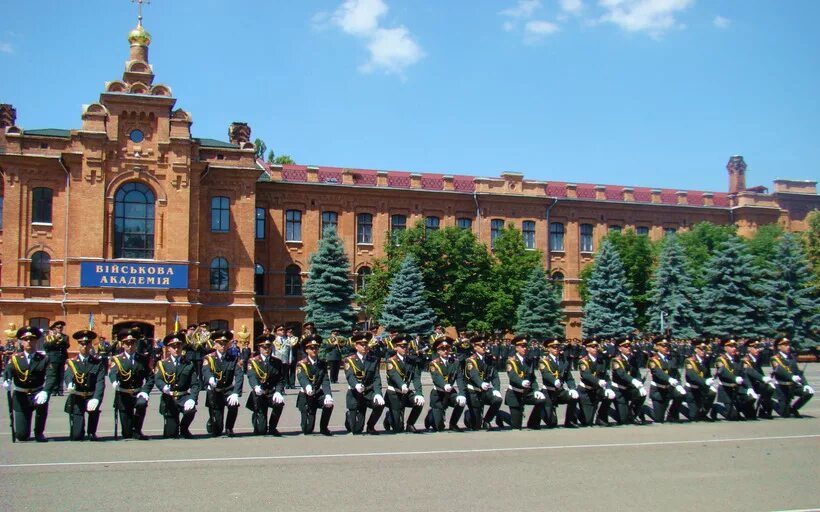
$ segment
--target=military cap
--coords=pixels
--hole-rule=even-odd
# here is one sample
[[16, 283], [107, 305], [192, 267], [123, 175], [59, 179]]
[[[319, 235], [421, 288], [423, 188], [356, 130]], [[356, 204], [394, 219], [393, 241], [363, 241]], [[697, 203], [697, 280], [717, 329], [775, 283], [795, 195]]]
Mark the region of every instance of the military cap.
[[472, 345], [483, 344], [486, 342], [485, 337], [482, 335], [476, 335], [472, 337], [469, 340]]
[[411, 340], [411, 339], [410, 335], [406, 334], [401, 334], [392, 339], [392, 342], [394, 346], [407, 346]]
[[750, 340], [745, 343], [746, 347], [751, 348], [762, 348], [762, 343], [758, 340]]
[[281, 329], [282, 330], [286, 329], [284, 328], [286, 327], [282, 324], [277, 324], [274, 328], [273, 330], [274, 332]]
[[163, 339], [163, 341], [166, 346], [173, 344], [182, 344], [185, 338], [184, 332], [171, 332], [166, 335]]
[[654, 343], [657, 346], [669, 346], [669, 342], [665, 337], [661, 336], [655, 338]]
[[355, 343], [360, 342], [365, 342], [369, 341], [373, 336], [371, 332], [365, 331], [358, 331], [351, 336], [351, 341]]
[[52, 323], [49, 328], [52, 329], [56, 328], [57, 327], [64, 327], [66, 324], [67, 323], [61, 320], [59, 320]]
[[315, 323], [313, 322], [307, 322], [302, 325], [302, 329], [304, 330], [305, 329], [310, 328], [313, 330], [315, 330]]
[[709, 344], [704, 340], [700, 339], [701, 340], [696, 340], [694, 344], [693, 345], [694, 348], [699, 348], [705, 351], [709, 348]]
[[209, 327], [209, 326], [208, 322], [203, 321], [198, 324], [199, 327]]
[[89, 330], [85, 329], [83, 330], [79, 330], [72, 334], [72, 338], [78, 341], [79, 344], [85, 344], [89, 343], [93, 340], [98, 336], [96, 332]]
[[117, 335], [117, 339], [121, 342], [132, 342], [136, 341], [136, 337], [131, 329], [124, 329], [119, 331]]
[[523, 335], [517, 335], [512, 339], [511, 343], [515, 345], [526, 346], [528, 342], [527, 336]]
[[544, 341], [544, 345], [547, 347], [558, 347], [560, 346], [560, 342], [558, 338], [554, 337], [555, 338], [551, 338]]
[[268, 346], [272, 344], [272, 337], [269, 335], [261, 335], [255, 339], [255, 342], [257, 346]]
[[303, 345], [305, 349], [313, 347], [317, 347], [321, 345], [322, 337], [318, 334], [312, 334], [307, 336], [303, 340]]
[[598, 338], [590, 338], [592, 339], [587, 339], [583, 341], [584, 346], [587, 347], [599, 347], [599, 343], [597, 339]]
[[722, 344], [724, 347], [729, 346], [737, 346], [737, 341], [733, 338], [727, 338], [723, 340], [722, 339]]
[[24, 326], [17, 330], [16, 334], [16, 338], [21, 339], [30, 338], [39, 339], [42, 335], [42, 331], [38, 328], [30, 326]]
[[783, 337], [778, 339], [776, 345], [779, 346], [788, 345], [790, 344], [790, 340], [786, 337]]
[[193, 330], [197, 328], [199, 326], [195, 323], [192, 323], [188, 325], [186, 329], [191, 330]]
[[455, 343], [454, 339], [448, 336], [444, 335], [445, 336], [438, 337], [433, 343], [433, 349], [437, 351], [441, 349], [448, 349]]
[[211, 340], [215, 342], [230, 342], [233, 338], [231, 330], [218, 330], [211, 333]]
[[617, 346], [620, 347], [627, 347], [631, 346], [631, 340], [627, 337], [621, 337], [617, 339]]

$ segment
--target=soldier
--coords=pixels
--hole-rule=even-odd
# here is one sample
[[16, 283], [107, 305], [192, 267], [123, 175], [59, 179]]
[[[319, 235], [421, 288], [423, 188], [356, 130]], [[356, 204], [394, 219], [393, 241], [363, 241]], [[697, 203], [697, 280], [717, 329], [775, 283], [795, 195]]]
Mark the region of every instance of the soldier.
[[746, 354], [742, 359], [743, 366], [747, 380], [754, 390], [760, 397], [756, 408], [753, 402], [750, 405], [751, 409], [747, 412], [753, 417], [757, 417], [767, 419], [773, 419], [772, 413], [773, 405], [773, 396], [776, 389], [776, 385], [771, 377], [764, 375], [762, 367], [762, 362], [759, 357], [764, 344], [759, 341], [756, 340], [747, 342], [746, 347]]
[[149, 400], [149, 393], [154, 384], [154, 377], [150, 360], [147, 353], [137, 353], [136, 346], [137, 340], [131, 331], [123, 330], [118, 335], [119, 344], [124, 348], [122, 353], [112, 358], [112, 363], [109, 373], [109, 378], [115, 393], [114, 403], [115, 413], [119, 416], [123, 437], [141, 440], [147, 440], [146, 436], [142, 433], [142, 429]]
[[722, 405], [722, 412], [725, 418], [731, 421], [742, 420], [740, 412], [748, 417], [750, 412], [749, 407], [758, 397], [746, 378], [742, 363], [737, 359], [737, 343], [732, 337], [723, 341], [724, 353], [717, 357], [715, 364], [716, 377], [720, 383], [720, 388], [718, 394], [718, 399]]
[[802, 371], [798, 368], [797, 361], [790, 355], [790, 342], [788, 338], [784, 337], [778, 340], [776, 344], [777, 351], [771, 359], [772, 375], [776, 382], [778, 390], [778, 405], [777, 412], [783, 417], [793, 416], [797, 418], [801, 417], [799, 410], [813, 397], [815, 391], [806, 381]]
[[338, 376], [341, 365], [342, 354], [341, 349], [345, 341], [343, 337], [339, 336], [339, 329], [333, 328], [329, 337], [323, 341], [321, 349], [322, 353], [322, 359], [328, 363], [330, 383], [338, 383]]
[[[222, 436], [223, 428], [229, 437], [235, 436], [233, 430], [238, 412], [244, 379], [241, 360], [235, 355], [228, 354], [227, 347], [233, 337], [231, 331], [225, 330], [217, 330], [211, 336], [215, 351], [205, 356], [203, 363], [203, 381], [207, 384], [206, 399], [206, 404], [209, 410], [209, 418], [206, 424], [206, 431], [214, 437]], [[225, 410], [226, 406], [228, 411], [225, 417]]]
[[649, 359], [649, 368], [652, 376], [651, 389], [651, 396], [653, 408], [653, 418], [655, 422], [660, 423], [667, 421], [674, 423], [679, 422], [683, 403], [687, 396], [686, 391], [675, 372], [669, 358], [670, 349], [669, 341], [660, 336], [655, 343], [656, 354]]
[[463, 432], [462, 428], [457, 425], [466, 404], [466, 396], [464, 396], [464, 381], [463, 372], [459, 370], [459, 365], [457, 360], [449, 355], [455, 340], [446, 335], [437, 338], [433, 345], [438, 355], [430, 364], [430, 372], [433, 384], [430, 394], [430, 406], [425, 423], [425, 428], [437, 431], [444, 431], [444, 419], [448, 406], [453, 408], [449, 421], [449, 430], [459, 432]]
[[278, 351], [282, 351], [280, 357], [285, 365], [285, 369], [287, 377], [287, 389], [295, 389], [295, 364], [297, 357], [296, 353], [298, 349], [299, 339], [298, 337], [294, 335], [293, 328], [289, 326], [285, 330], [285, 334], [281, 348], [276, 347], [276, 342], [273, 344]]
[[56, 378], [57, 373], [49, 370], [50, 364], [47, 356], [35, 350], [37, 341], [42, 335], [42, 330], [29, 326], [19, 328], [15, 335], [20, 342], [22, 351], [12, 355], [4, 372], [3, 387], [8, 391], [13, 385], [12, 404], [14, 415], [14, 434], [17, 440], [26, 441], [31, 437], [31, 414], [35, 414], [34, 431], [36, 442], [48, 442], [44, 434], [48, 412], [49, 390], [54, 389], [52, 379]]
[[[385, 428], [389, 427], [396, 433], [406, 431], [416, 433], [415, 423], [420, 415], [425, 403], [422, 390], [421, 375], [417, 370], [414, 362], [408, 359], [407, 354], [410, 338], [407, 334], [394, 338], [393, 343], [396, 354], [389, 358], [386, 365], [387, 385], [386, 402], [388, 410], [385, 420]], [[412, 408], [405, 427], [404, 418], [405, 408]]]
[[[256, 339], [256, 344], [259, 354], [249, 360], [248, 377], [249, 386], [254, 390], [249, 395], [246, 408], [252, 411], [252, 422], [255, 435], [269, 434], [279, 438], [280, 434], [277, 428], [284, 406], [284, 395], [287, 376], [282, 361], [272, 355], [272, 336], [263, 335]], [[268, 409], [272, 410], [268, 420]]]
[[608, 421], [608, 412], [611, 404], [615, 397], [614, 391], [610, 389], [606, 371], [606, 362], [598, 355], [599, 343], [594, 339], [587, 339], [584, 344], [588, 355], [581, 357], [578, 364], [581, 378], [579, 396], [582, 423], [586, 426], [596, 425], [601, 426], [609, 426], [613, 425]]
[[163, 438], [177, 438], [181, 436], [187, 439], [194, 438], [189, 428], [195, 416], [197, 400], [201, 385], [193, 362], [181, 357], [180, 353], [185, 333], [181, 331], [167, 334], [163, 341], [168, 353], [166, 358], [158, 362], [155, 371], [155, 386], [162, 393], [159, 410], [164, 419]]
[[546, 398], [542, 418], [549, 429], [554, 427], [558, 424], [557, 409], [559, 404], [567, 404], [564, 426], [568, 428], [577, 428], [577, 410], [579, 395], [573, 375], [568, 361], [559, 359], [560, 341], [556, 338], [544, 342], [548, 353], [541, 357], [538, 363], [538, 367], [541, 372], [542, 384], [542, 391]]
[[611, 382], [616, 395], [615, 402], [615, 410], [617, 414], [617, 421], [619, 425], [631, 423], [642, 425], [646, 423], [645, 415], [643, 408], [646, 399], [647, 393], [641, 378], [640, 372], [632, 357], [632, 347], [630, 338], [623, 337], [616, 340], [619, 354], [611, 359]]
[[352, 337], [356, 353], [344, 359], [344, 368], [349, 387], [346, 399], [347, 412], [346, 425], [354, 435], [361, 434], [364, 429], [366, 412], [368, 408], [373, 409], [367, 422], [367, 434], [378, 435], [375, 426], [385, 406], [385, 402], [382, 392], [381, 378], [379, 372], [379, 359], [368, 354], [369, 343], [372, 338], [372, 334], [368, 332], [355, 333]]
[[[471, 338], [470, 342], [473, 348], [473, 354], [465, 360], [464, 379], [467, 391], [467, 402], [469, 413], [467, 424], [470, 429], [475, 430], [481, 428], [491, 430], [490, 421], [496, 417], [502, 404], [502, 397], [500, 391], [496, 388], [500, 387], [500, 381], [497, 374], [490, 368], [486, 358], [485, 338], [479, 334]], [[483, 416], [483, 410], [485, 405], [489, 406], [487, 413]]]
[[704, 341], [699, 341], [694, 346], [694, 354], [686, 359], [684, 363], [686, 381], [684, 385], [688, 390], [690, 420], [695, 421], [715, 421], [715, 414], [712, 408], [717, 395], [717, 389], [714, 378], [710, 377], [709, 363], [706, 357], [706, 352], [710, 346]]
[[66, 324], [62, 319], [51, 324], [48, 332], [45, 337], [43, 348], [49, 362], [49, 370], [55, 374], [51, 380], [53, 388], [46, 390], [50, 395], [63, 396], [63, 384], [64, 380], [65, 364], [68, 358], [69, 339], [67, 335], [62, 332]]
[[529, 340], [523, 334], [513, 337], [512, 343], [516, 354], [506, 360], [506, 369], [509, 380], [509, 384], [505, 397], [505, 404], [510, 408], [511, 424], [512, 428], [518, 429], [522, 428], [525, 405], [533, 405], [527, 424], [527, 428], [536, 430], [540, 429], [541, 415], [546, 400], [544, 395], [539, 389], [536, 379], [536, 367], [535, 360], [527, 358]]
[[326, 363], [318, 359], [317, 353], [322, 341], [321, 337], [317, 334], [311, 334], [303, 339], [306, 357], [297, 363], [295, 374], [300, 389], [296, 405], [301, 413], [301, 428], [304, 435], [312, 434], [314, 429], [317, 409], [321, 408], [322, 412], [320, 420], [320, 434], [327, 436], [333, 435], [329, 428], [329, 424], [334, 405]]
[[[93, 441], [97, 440], [96, 432], [99, 421], [100, 411], [100, 403], [103, 396], [105, 385], [105, 378], [107, 367], [103, 365], [102, 359], [90, 353], [92, 342], [98, 336], [95, 332], [88, 330], [81, 330], [73, 333], [72, 338], [78, 342], [78, 355], [74, 358], [67, 360], [64, 380], [65, 388], [69, 394], [64, 407], [65, 412], [69, 414], [70, 440], [75, 441], [82, 441], [87, 433], [89, 440]], [[88, 424], [86, 429], [85, 414], [88, 413]]]
[[114, 350], [116, 347], [109, 342], [103, 337], [99, 337], [99, 341], [95, 352], [92, 348], [92, 355], [96, 355], [101, 361], [101, 366], [106, 369], [109, 367], [110, 356], [114, 355]]

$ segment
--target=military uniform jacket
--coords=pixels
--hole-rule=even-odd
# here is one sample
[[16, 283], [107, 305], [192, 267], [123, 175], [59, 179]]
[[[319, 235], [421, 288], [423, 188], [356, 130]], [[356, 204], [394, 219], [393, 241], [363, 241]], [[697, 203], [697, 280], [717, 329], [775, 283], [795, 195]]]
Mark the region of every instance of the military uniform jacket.
[[388, 390], [401, 393], [402, 385], [407, 384], [409, 388], [412, 383], [413, 393], [417, 396], [422, 396], [422, 391], [421, 376], [419, 370], [417, 372], [416, 363], [409, 361], [408, 357], [400, 358], [397, 354], [388, 359], [386, 366], [387, 382]]
[[742, 364], [747, 382], [751, 384], [755, 390], [758, 390], [766, 384], [763, 381], [764, 376], [760, 359], [756, 359], [748, 353], [747, 355], [742, 358]]
[[446, 360], [437, 357], [430, 363], [429, 370], [432, 380], [434, 391], [441, 393], [445, 393], [444, 388], [447, 383], [456, 388], [452, 393], [464, 393], [464, 376], [459, 370], [459, 365], [457, 360], [451, 358]]
[[[509, 389], [505, 398], [507, 405], [511, 407], [524, 407], [523, 397], [528, 395], [539, 389], [536, 379], [536, 364], [534, 360], [527, 358], [522, 360], [516, 355], [507, 359], [506, 368], [509, 380]], [[522, 384], [524, 380], [529, 380], [530, 384], [530, 388], [525, 388]]]
[[[356, 384], [361, 384], [365, 387], [363, 394], [365, 399], [372, 400], [376, 394], [382, 395], [382, 385], [379, 370], [379, 359], [368, 354], [363, 360], [360, 360], [358, 355], [354, 354], [344, 359], [344, 366], [345, 374], [348, 384], [351, 389], [355, 388]], [[353, 393], [348, 393], [348, 409], [352, 409], [357, 407], [357, 402], [355, 397], [352, 397]], [[354, 404], [351, 403], [351, 397], [353, 400]]]
[[66, 401], [64, 410], [68, 413], [81, 414], [86, 411], [86, 401], [93, 398], [102, 401], [105, 383], [106, 368], [101, 358], [91, 355], [81, 359], [79, 355], [66, 361], [66, 370], [64, 376], [64, 384], [67, 385], [73, 382], [74, 388], [70, 393]]
[[294, 337], [276, 336], [273, 341], [272, 356], [280, 359], [283, 364], [291, 364], [292, 343], [298, 342], [298, 339]]
[[201, 385], [194, 366], [194, 363], [184, 358], [179, 357], [176, 366], [170, 357], [158, 362], [155, 371], [155, 385], [160, 392], [166, 384], [169, 385], [172, 397], [178, 400], [184, 398], [192, 398], [196, 403]]
[[[748, 382], [745, 376], [745, 372], [743, 369], [742, 362], [737, 361], [726, 354], [721, 354], [716, 360], [715, 364], [716, 376], [720, 381], [722, 386], [732, 389], [737, 388], [748, 387]], [[736, 381], [736, 377], [740, 377], [744, 379], [744, 384], [738, 385]]]
[[611, 370], [612, 382], [615, 387], [621, 390], [625, 390], [636, 389], [632, 382], [633, 379], [641, 380], [640, 373], [636, 365], [632, 364], [631, 360], [620, 355], [618, 355], [611, 360]]
[[345, 339], [337, 336], [331, 336], [324, 340], [322, 347], [325, 361], [341, 361], [341, 346], [345, 344]]
[[259, 385], [267, 395], [271, 395], [276, 392], [284, 395], [285, 381], [286, 377], [283, 364], [281, 360], [272, 356], [268, 357], [266, 362], [261, 355], [250, 358], [248, 365], [247, 373], [249, 385], [252, 389]]
[[27, 360], [27, 356], [25, 352], [18, 352], [11, 356], [4, 371], [4, 380], [13, 380], [14, 390], [29, 393], [36, 393], [44, 389], [51, 390], [54, 385], [54, 376], [51, 372], [47, 372], [47, 368], [52, 365], [45, 354], [38, 352], [33, 352], [30, 364]]
[[656, 354], [650, 358], [648, 365], [652, 378], [652, 382], [654, 386], [661, 389], [665, 389], [671, 387], [670, 378], [676, 378], [672, 369], [671, 364], [669, 359]]
[[684, 364], [686, 381], [691, 387], [696, 388], [702, 391], [707, 388], [706, 379], [710, 377], [710, 370], [706, 360], [699, 362], [696, 356], [692, 356], [687, 358]]
[[56, 335], [56, 339], [52, 341], [45, 340], [43, 348], [46, 355], [50, 363], [60, 363], [61, 365], [67, 360], [68, 356], [69, 341], [68, 336], [64, 334]]
[[541, 377], [544, 388], [548, 393], [558, 392], [562, 391], [554, 385], [557, 378], [562, 381], [562, 388], [564, 383], [566, 384], [568, 389], [575, 389], [576, 385], [569, 363], [560, 359], [553, 359], [550, 354], [540, 358], [538, 367], [541, 372]]
[[582, 387], [593, 392], [602, 389], [599, 384], [600, 380], [609, 381], [606, 369], [606, 363], [602, 357], [598, 357], [594, 361], [586, 355], [579, 360], [579, 368]]
[[793, 375], [800, 376], [802, 384], [806, 385], [806, 381], [802, 371], [800, 371], [796, 360], [782, 352], [779, 352], [772, 357], [770, 362], [772, 369], [772, 374], [779, 385], [786, 386], [791, 386], [795, 384], [792, 380]]
[[306, 393], [300, 392], [297, 401], [297, 407], [300, 408], [310, 399], [314, 399], [318, 396], [320, 391], [326, 396], [331, 396], [331, 391], [330, 382], [326, 362], [319, 360], [319, 359], [312, 361], [308, 358], [304, 358], [298, 362], [295, 371], [296, 378], [300, 387], [304, 390], [309, 384], [314, 391], [313, 397], [308, 397]]
[[134, 361], [132, 365], [131, 359], [127, 353], [122, 353], [112, 358], [109, 373], [109, 379], [112, 383], [118, 380], [119, 384], [118, 392], [135, 395], [134, 394], [141, 392], [149, 393], [154, 383], [154, 375], [149, 365], [149, 360], [147, 356], [135, 353], [133, 357]]
[[[490, 372], [486, 360], [475, 354], [466, 359], [464, 371], [465, 385], [468, 390], [480, 393], [482, 392], [481, 386], [483, 382], [488, 382], [487, 379]], [[500, 381], [498, 375], [494, 373], [489, 382], [493, 385], [494, 389], [500, 388]]]
[[227, 351], [220, 358], [217, 352], [213, 352], [207, 355], [203, 361], [202, 373], [204, 382], [207, 384], [212, 376], [216, 382], [216, 387], [213, 391], [227, 395], [234, 394], [241, 395], [242, 391], [244, 378], [242, 368], [242, 361], [235, 355], [231, 355]]

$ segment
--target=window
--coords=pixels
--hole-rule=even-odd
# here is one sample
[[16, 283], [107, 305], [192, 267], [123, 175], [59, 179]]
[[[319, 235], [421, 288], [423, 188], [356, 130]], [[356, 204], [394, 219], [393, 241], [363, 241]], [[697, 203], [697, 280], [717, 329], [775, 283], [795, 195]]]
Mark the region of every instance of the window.
[[208, 326], [211, 331], [218, 330], [227, 330], [229, 327], [228, 320], [216, 319], [208, 321]]
[[580, 224], [580, 252], [593, 252], [593, 224]]
[[440, 226], [440, 218], [435, 216], [428, 216], [425, 220], [425, 231], [434, 231], [439, 230]]
[[622, 232], [622, 226], [620, 225], [610, 225], [609, 227], [609, 231], [612, 232]]
[[3, 213], [4, 197], [0, 195], [0, 231], [4, 230], [3, 229]]
[[286, 268], [285, 275], [285, 296], [297, 296], [302, 295], [302, 284], [300, 268], [296, 265], [290, 265]]
[[254, 290], [256, 295], [264, 295], [265, 272], [265, 268], [260, 264], [255, 264], [254, 285]]
[[114, 223], [114, 237], [113, 258], [129, 258], [154, 259], [155, 194], [147, 185], [137, 182], [130, 182], [121, 186], [115, 194]]
[[550, 234], [549, 247], [551, 251], [564, 251], [564, 242], [565, 228], [563, 223], [557, 222], [551, 222], [550, 225]]
[[398, 239], [400, 232], [406, 230], [406, 216], [401, 214], [395, 214], [391, 216], [391, 225], [390, 229], [391, 233], [391, 238], [394, 244], [398, 246]]
[[648, 236], [649, 234], [649, 227], [645, 226], [637, 226], [636, 230], [636, 234], [639, 235]]
[[372, 214], [366, 213], [361, 213], [357, 215], [357, 244], [372, 244], [372, 230], [373, 218]]
[[53, 193], [52, 189], [40, 187], [33, 189], [32, 212], [32, 222], [50, 224], [52, 223], [52, 203]]
[[495, 240], [501, 233], [503, 229], [504, 225], [504, 221], [501, 219], [491, 219], [491, 248], [494, 248]]
[[301, 226], [302, 212], [298, 210], [286, 210], [286, 234], [285, 240], [288, 241], [301, 242]]
[[668, 227], [664, 228], [664, 236], [677, 234], [676, 233], [676, 228], [672, 227]]
[[523, 221], [522, 226], [522, 232], [526, 248], [529, 249], [535, 249], [535, 228], [536, 224], [535, 221]]
[[551, 277], [553, 284], [555, 288], [556, 292], [558, 292], [560, 298], [563, 298], [564, 282], [564, 274], [560, 272], [554, 272]]
[[230, 210], [229, 208], [230, 202], [228, 197], [220, 196], [216, 196], [211, 199], [211, 232], [228, 232], [230, 227]]
[[356, 291], [360, 293], [364, 290], [366, 286], [366, 282], [367, 278], [372, 272], [370, 268], [366, 266], [362, 266], [357, 272], [356, 283]]
[[255, 212], [255, 237], [257, 240], [261, 240], [265, 239], [266, 229], [266, 212], [265, 208], [256, 207]]
[[457, 226], [459, 229], [472, 230], [472, 219], [470, 218], [466, 218], [462, 217], [457, 219]]
[[129, 138], [132, 142], [137, 143], [141, 143], [144, 139], [144, 134], [141, 130], [137, 129], [133, 129], [129, 134]]
[[32, 255], [30, 269], [30, 286], [50, 286], [50, 256], [46, 253], [42, 251], [38, 251]]
[[337, 212], [325, 211], [327, 212], [322, 212], [321, 237], [325, 237], [324, 236], [327, 230], [331, 228], [338, 233], [338, 216]]
[[215, 291], [227, 291], [229, 284], [229, 266], [227, 260], [221, 257], [217, 257], [212, 260], [210, 267], [210, 290]]

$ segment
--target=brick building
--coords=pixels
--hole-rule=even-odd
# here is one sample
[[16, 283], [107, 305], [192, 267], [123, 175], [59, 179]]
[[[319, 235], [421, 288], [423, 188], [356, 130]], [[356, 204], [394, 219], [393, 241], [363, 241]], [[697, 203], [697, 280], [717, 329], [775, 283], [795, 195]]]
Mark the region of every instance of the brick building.
[[151, 37], [140, 25], [129, 34], [130, 52], [121, 80], [107, 82], [98, 102], [83, 107], [80, 129], [20, 129], [13, 106], [0, 104], [0, 325], [31, 323], [44, 327], [58, 318], [67, 321], [69, 332], [86, 326], [92, 313], [97, 331], [107, 335], [125, 325], [139, 324], [157, 338], [180, 324], [206, 321], [217, 327], [260, 329], [262, 323], [301, 322], [302, 283], [324, 226], [334, 224], [345, 242], [355, 282], [367, 274], [390, 232], [424, 221], [429, 230], [453, 225], [471, 230], [489, 246], [496, 231], [509, 222], [522, 230], [529, 247], [543, 251], [550, 277], [563, 281], [568, 336], [580, 333], [581, 305], [577, 290], [579, 271], [591, 260], [599, 242], [609, 230], [632, 228], [655, 239], [702, 221], [737, 224], [741, 234], [751, 234], [759, 225], [778, 222], [791, 231], [802, 231], [806, 214], [820, 205], [815, 182], [777, 180], [771, 194], [764, 187], [746, 188], [743, 157], [728, 160], [729, 192], [710, 192], [528, 180], [514, 172], [493, 178], [291, 165], [275, 166], [256, 161], [249, 125], [231, 123], [227, 142], [192, 137], [190, 114], [176, 107], [169, 87], [156, 83], [147, 55]]

